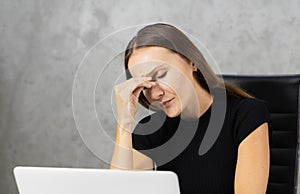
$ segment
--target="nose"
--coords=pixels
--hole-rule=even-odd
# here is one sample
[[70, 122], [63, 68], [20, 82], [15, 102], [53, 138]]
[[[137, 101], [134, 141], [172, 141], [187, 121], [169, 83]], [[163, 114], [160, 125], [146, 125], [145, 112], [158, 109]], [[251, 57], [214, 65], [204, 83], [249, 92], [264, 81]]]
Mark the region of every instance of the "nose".
[[150, 96], [151, 100], [157, 101], [155, 100], [158, 100], [159, 101], [162, 97], [164, 95], [164, 91], [162, 87], [161, 87], [159, 83], [155, 82], [157, 83], [149, 89], [149, 93], [148, 95]]

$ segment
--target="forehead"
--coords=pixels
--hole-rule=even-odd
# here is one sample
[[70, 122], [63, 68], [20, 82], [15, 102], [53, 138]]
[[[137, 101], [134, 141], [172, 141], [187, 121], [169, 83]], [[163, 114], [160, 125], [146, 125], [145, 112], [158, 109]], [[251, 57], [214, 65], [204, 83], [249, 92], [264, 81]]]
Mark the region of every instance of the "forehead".
[[167, 66], [172, 64], [173, 65], [175, 64], [175, 60], [178, 60], [178, 55], [175, 53], [165, 48], [161, 47], [151, 46], [152, 47], [147, 47], [139, 48], [135, 50], [134, 51], [130, 57], [128, 63], [128, 67], [129, 71], [133, 77], [146, 75], [154, 69], [159, 67], [160, 66]]
[[134, 64], [128, 67], [130, 68], [128, 69], [130, 73], [133, 77], [148, 76], [148, 74], [151, 74], [160, 69], [164, 67], [166, 67], [170, 66], [170, 65], [162, 61], [150, 61], [146, 62], [138, 64]]

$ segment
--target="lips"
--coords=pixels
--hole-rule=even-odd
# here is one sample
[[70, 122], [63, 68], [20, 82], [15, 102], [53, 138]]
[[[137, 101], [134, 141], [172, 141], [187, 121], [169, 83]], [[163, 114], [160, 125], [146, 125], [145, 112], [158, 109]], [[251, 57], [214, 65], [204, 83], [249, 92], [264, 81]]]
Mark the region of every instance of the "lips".
[[166, 101], [165, 100], [162, 104], [166, 107], [169, 106], [174, 98], [171, 99]]

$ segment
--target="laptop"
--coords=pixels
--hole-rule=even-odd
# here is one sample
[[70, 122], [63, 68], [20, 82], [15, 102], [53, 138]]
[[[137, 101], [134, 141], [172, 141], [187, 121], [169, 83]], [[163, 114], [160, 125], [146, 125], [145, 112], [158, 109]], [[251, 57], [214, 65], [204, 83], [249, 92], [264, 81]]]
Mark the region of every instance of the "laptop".
[[69, 168], [43, 167], [29, 167], [19, 166], [14, 168], [14, 174], [18, 189], [20, 194], [180, 194], [179, 184], [177, 175], [171, 171], [158, 171], [136, 170], [121, 170], [99, 169]]

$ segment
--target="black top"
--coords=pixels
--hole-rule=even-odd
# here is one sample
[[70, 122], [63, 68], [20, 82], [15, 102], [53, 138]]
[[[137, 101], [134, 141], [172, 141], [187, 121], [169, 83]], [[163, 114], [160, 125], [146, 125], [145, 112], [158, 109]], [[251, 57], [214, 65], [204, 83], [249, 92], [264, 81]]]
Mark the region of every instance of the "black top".
[[181, 194], [234, 194], [234, 178], [237, 159], [237, 153], [239, 144], [253, 131], [264, 122], [268, 122], [270, 129], [271, 125], [271, 119], [268, 110], [263, 102], [258, 99], [238, 97], [227, 91], [227, 99], [226, 114], [224, 117], [224, 122], [220, 128], [220, 132], [211, 148], [204, 155], [199, 155], [199, 148], [208, 127], [211, 116], [212, 108], [217, 102], [214, 94], [213, 104], [209, 108], [198, 120], [190, 121], [181, 120], [179, 116], [172, 118], [168, 117], [162, 112], [157, 112], [144, 118], [138, 123], [133, 132], [132, 137], [133, 148], [150, 157], [157, 164], [157, 170], [167, 170], [175, 172], [178, 176], [180, 186]]

